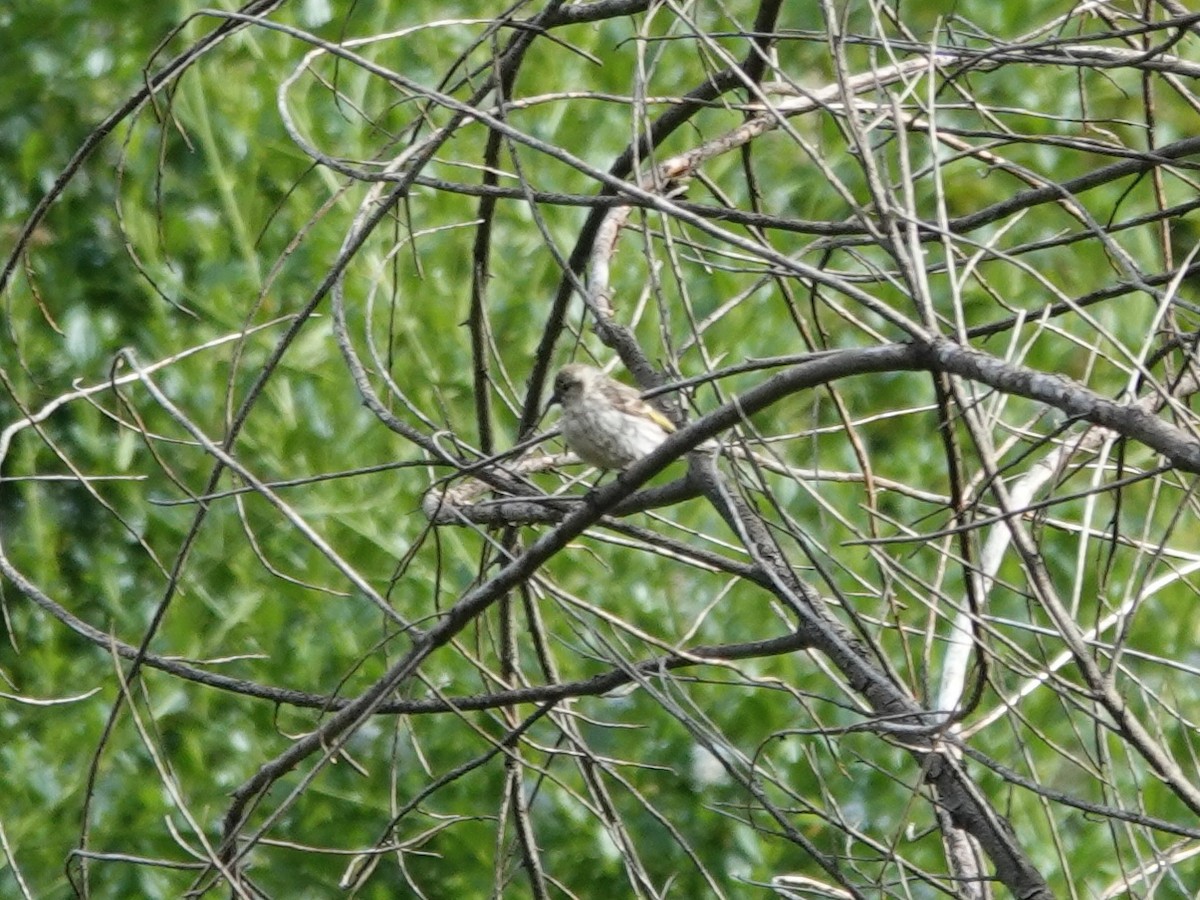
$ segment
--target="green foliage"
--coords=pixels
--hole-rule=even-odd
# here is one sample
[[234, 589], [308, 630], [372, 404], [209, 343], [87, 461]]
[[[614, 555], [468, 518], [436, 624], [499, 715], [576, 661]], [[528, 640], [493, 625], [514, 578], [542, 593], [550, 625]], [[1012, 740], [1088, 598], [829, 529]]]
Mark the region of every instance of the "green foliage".
[[[269, 20], [332, 42], [403, 32], [347, 47], [398, 79], [325, 54], [287, 85], [314, 43], [263, 24], [226, 37], [114, 129], [87, 158], [34, 231], [4, 294], [0, 430], [46, 410], [14, 436], [0, 471], [0, 544], [19, 577], [0, 583], [7, 640], [0, 649], [4, 840], [0, 893], [66, 897], [85, 875], [74, 849], [139, 857], [87, 863], [90, 897], [179, 897], [193, 886], [242, 784], [378, 681], [414, 645], [392, 616], [426, 628], [555, 526], [432, 527], [423, 504], [432, 488], [471, 485], [467, 462], [514, 445], [552, 301], [590, 210], [552, 195], [596, 196], [601, 172], [680, 97], [747, 52], [754, 5], [701, 6], [690, 23], [668, 10], [562, 27], [532, 44], [501, 117], [510, 126], [495, 163], [500, 188], [530, 191], [500, 200], [490, 218], [481, 355], [470, 333], [481, 200], [432, 180], [480, 186], [486, 125], [462, 123], [380, 225], [345, 260], [349, 237], [389, 192], [337, 169], [404, 176], [397, 159], [454, 119], [455, 111], [407, 93], [402, 78], [468, 103], [515, 30], [488, 32], [471, 5], [285, 3]], [[465, 700], [497, 691], [636, 671], [637, 689], [559, 701], [514, 747], [497, 748], [538, 704], [369, 717], [335, 753], [306, 756], [249, 809], [247, 875], [267, 896], [342, 897], [347, 871], [366, 873], [355, 897], [533, 896], [511, 805], [522, 797], [544, 871], [578, 896], [629, 896], [637, 867], [664, 896], [749, 896], [783, 872], [830, 879], [800, 844], [839, 860], [849, 882], [888, 896], [929, 896], [949, 875], [922, 769], [902, 739], [865, 728], [878, 713], [826, 656], [807, 650], [660, 670], [639, 664], [695, 648], [775, 639], [797, 624], [778, 592], [680, 555], [690, 545], [742, 565], [759, 563], [705, 497], [621, 519], [639, 533], [594, 526], [430, 657], [387, 701]], [[819, 106], [733, 152], [713, 153], [670, 200], [829, 224], [830, 235], [633, 210], [610, 257], [614, 314], [655, 367], [683, 379], [755, 360], [905, 341], [900, 315], [1033, 370], [1064, 374], [1103, 396], [1129, 401], [1185, 372], [1182, 350], [1146, 336], [1186, 333], [1190, 307], [1164, 311], [1138, 278], [1160, 279], [1191, 252], [1188, 221], [1172, 214], [1173, 236], [1138, 218], [1193, 199], [1193, 182], [1172, 170], [1118, 179], [958, 233], [952, 223], [1040, 184], [1085, 176], [1146, 146], [1145, 68], [1078, 68], [1071, 90], [1036, 62], [1009, 62], [867, 89], [871, 178], [841, 105]], [[934, 707], [944, 649], [999, 502], [998, 484], [1016, 484], [1080, 429], [1043, 403], [962, 380], [943, 423], [930, 373], [891, 371], [838, 380], [785, 397], [739, 427], [760, 457], [719, 464], [797, 573], [907, 696]], [[1069, 461], [1044, 491], [1055, 503], [1024, 514], [1044, 570], [1130, 707], [1177, 760], [1191, 760], [1192, 588], [1178, 573], [1194, 563], [1192, 485], [1175, 472], [1112, 489], [1109, 483], [1159, 465], [1156, 452], [1132, 440]], [[0, 14], [6, 65], [0, 73], [0, 246], [10, 249], [31, 212], [101, 121], [220, 22], [188, 5], [14, 4]], [[1010, 550], [990, 590], [977, 653], [987, 661], [981, 701], [964, 726], [1014, 705], [970, 737], [972, 748], [1056, 792], [1188, 824], [1194, 813], [1111, 724], [1079, 672], [1051, 663], [1065, 648], [1024, 559]], [[1097, 825], [970, 760], [965, 764], [1055, 891], [1099, 892], [1175, 839], [1150, 827], [1097, 836]], [[1006, 4], [965, 3], [901, 10], [916, 41], [974, 48], [1034, 28]], [[805, 92], [837, 82], [820, 6], [785, 5], [774, 58]], [[739, 87], [647, 152], [638, 173], [742, 128], [759, 100]], [[925, 296], [914, 297], [875, 203], [880, 188], [912, 203], [894, 211], [902, 243], [912, 216], [937, 235], [916, 252]], [[153, 629], [148, 652], [231, 681], [211, 686], [146, 666], [123, 697], [130, 668], [100, 636], [137, 648]], [[548, 361], [612, 357], [576, 298]], [[763, 366], [699, 384], [685, 398], [693, 418], [759, 385], [780, 366]], [[1156, 81], [1154, 138], [1160, 146], [1193, 133], [1190, 99]], [[850, 4], [841, 28], [917, 52], [868, 4]], [[537, 489], [582, 497], [578, 466], [529, 475]], [[853, 74], [887, 65], [878, 40], [844, 47]], [[344, 260], [345, 346], [340, 345], [330, 281]], [[976, 524], [960, 545], [951, 501], [957, 485]], [[239, 473], [211, 474], [232, 432]], [[489, 414], [476, 405], [475, 371], [487, 366]], [[1184, 860], [1160, 897], [1198, 877]], [[1039, 28], [1074, 8], [1058, 2], [1037, 12]], [[400, 426], [362, 402], [366, 384]], [[987, 441], [968, 428], [967, 411], [984, 417]], [[898, 134], [890, 101], [912, 114]], [[429, 793], [432, 781], [489, 758]], [[1052, 668], [1050, 686], [1019, 693]], [[683, 477], [675, 462], [652, 485]], [[1172, 52], [1195, 56], [1194, 35]]]

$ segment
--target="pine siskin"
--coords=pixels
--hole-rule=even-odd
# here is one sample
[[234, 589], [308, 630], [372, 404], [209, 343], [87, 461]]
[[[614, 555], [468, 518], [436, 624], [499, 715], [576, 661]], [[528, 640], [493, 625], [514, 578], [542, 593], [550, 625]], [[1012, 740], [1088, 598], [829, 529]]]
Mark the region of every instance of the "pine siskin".
[[611, 378], [595, 367], [582, 364], [569, 364], [561, 369], [555, 379], [552, 403], [560, 403], [562, 407], [561, 429], [567, 445], [585, 462], [606, 469], [623, 469], [654, 450], [676, 429], [667, 417], [641, 398], [635, 389]]

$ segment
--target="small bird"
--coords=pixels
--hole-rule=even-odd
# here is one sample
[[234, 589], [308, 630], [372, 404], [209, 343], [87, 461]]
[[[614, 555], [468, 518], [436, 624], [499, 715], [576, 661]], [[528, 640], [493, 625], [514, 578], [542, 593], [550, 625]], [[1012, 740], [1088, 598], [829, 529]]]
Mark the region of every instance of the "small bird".
[[558, 403], [562, 406], [561, 430], [567, 444], [584, 462], [606, 469], [623, 469], [660, 446], [676, 428], [666, 416], [641, 398], [637, 390], [608, 376], [599, 369], [585, 364], [569, 364], [561, 369], [556, 376], [551, 404]]

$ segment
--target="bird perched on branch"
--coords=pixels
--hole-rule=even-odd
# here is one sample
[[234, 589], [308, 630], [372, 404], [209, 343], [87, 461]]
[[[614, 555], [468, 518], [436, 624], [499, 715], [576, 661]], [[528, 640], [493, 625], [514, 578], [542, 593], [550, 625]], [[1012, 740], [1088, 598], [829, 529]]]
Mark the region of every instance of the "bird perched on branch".
[[[585, 462], [606, 469], [624, 469], [662, 444], [677, 429], [665, 415], [641, 398], [637, 390], [608, 376], [598, 368], [583, 364], [568, 364], [557, 373], [551, 402], [562, 405], [561, 430], [567, 445]], [[710, 441], [701, 447], [716, 449]]]

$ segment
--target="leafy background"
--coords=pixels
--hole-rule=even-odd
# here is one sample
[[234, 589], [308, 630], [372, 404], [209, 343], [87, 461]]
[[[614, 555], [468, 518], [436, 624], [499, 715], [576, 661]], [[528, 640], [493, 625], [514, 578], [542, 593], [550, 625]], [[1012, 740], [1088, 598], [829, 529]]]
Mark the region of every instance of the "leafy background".
[[[208, 437], [223, 436], [291, 320], [329, 272], [368, 188], [310, 160], [285, 129], [276, 91], [311, 48], [293, 36], [256, 26], [228, 37], [100, 143], [38, 226], [4, 295], [3, 426], [75, 389], [127, 373], [116, 354], [128, 347], [142, 364], [170, 359], [155, 382]], [[774, 830], [700, 737], [754, 757], [769, 775], [765, 789], [820, 851], [845, 856], [861, 883], [899, 894], [909, 869], [943, 870], [942, 846], [909, 756], [869, 734], [837, 732], [862, 720], [816, 656], [799, 653], [709, 669], [630, 694], [579, 699], [570, 719], [536, 724], [521, 752], [544, 867], [579, 897], [642, 893], [603, 819], [622, 822], [652, 883], [673, 896], [759, 895], [775, 873], [810, 871], [808, 857]], [[216, 843], [232, 791], [323, 716], [145, 670], [107, 731], [127, 667], [4, 584], [4, 775], [2, 892], [68, 896], [67, 855], [84, 840], [89, 851], [195, 863], [202, 837]], [[142, 386], [131, 384], [71, 401], [14, 439], [0, 473], [0, 534], [8, 560], [47, 595], [96, 628], [135, 646], [147, 632], [190, 528], [213, 458]], [[444, 470], [366, 410], [335, 341], [326, 303], [273, 370], [237, 442], [237, 457], [280, 496], [407, 619], [427, 622], [488, 574], [496, 534], [461, 527], [431, 530], [420, 501]], [[405, 651], [408, 641], [264, 498], [251, 491], [213, 499], [151, 649], [250, 682], [340, 697], [356, 696]], [[115, 3], [14, 4], [0, 14], [7, 64], [0, 73], [0, 235], [6, 250], [83, 141], [161, 65], [219, 24], [190, 3], [154, 4], [134, 16]], [[518, 666], [534, 682], [543, 653], [566, 682], [677, 646], [751, 641], [787, 631], [786, 616], [750, 585], [589, 534], [554, 559], [513, 605], [542, 623], [516, 640]], [[418, 187], [349, 262], [344, 286], [357, 350], [374, 341], [385, 370], [448, 446], [480, 447], [468, 327], [477, 199]], [[825, 347], [865, 346], [890, 326], [865, 312], [839, 316], [795, 283], [789, 295], [759, 262], [725, 254], [715, 238], [636, 215], [614, 255], [612, 295], [651, 360], [687, 375], [738, 361], [810, 351], [792, 323], [800, 319]], [[435, 777], [480, 756], [525, 714], [493, 710], [456, 716], [378, 716], [356, 732], [342, 757], [302, 786], [303, 769], [275, 785], [256, 821], [302, 785], [252, 855], [250, 875], [268, 896], [332, 897], [355, 852], [381, 840], [392, 815]], [[513, 88], [514, 98], [576, 92], [511, 110], [510, 125], [604, 170], [644, 124], [621, 99], [645, 91], [658, 111], [722, 64], [689, 30], [692, 22], [741, 59], [754, 7], [737, 3], [567, 26], [533, 45]], [[861, 482], [814, 479], [772, 482], [779, 533], [800, 522], [811, 541], [796, 563], [857, 611], [916, 697], [931, 704], [945, 613], [928, 599], [961, 595], [964, 577], [943, 542], [869, 549], [858, 541], [947, 525], [946, 505], [889, 490], [867, 503]], [[928, 376], [891, 372], [788, 398], [753, 421], [793, 467], [853, 473], [867, 457], [877, 478], [944, 496], [950, 488]], [[1196, 552], [1190, 481], [1170, 477], [1058, 504], [1038, 521], [1040, 550], [1084, 622]], [[1140, 71], [1017, 66], [965, 74], [962, 85], [1023, 138], [1002, 148], [1008, 162], [1065, 181], [1112, 159], [1079, 147], [1090, 136], [1144, 149], [1148, 112]], [[439, 790], [395, 835], [407, 847], [378, 866], [357, 897], [524, 895], [500, 758]], [[496, 210], [486, 288], [494, 449], [511, 446], [543, 322], [587, 209], [507, 201]], [[419, 83], [465, 98], [488, 71], [492, 50], [474, 4], [285, 2], [270, 18], [330, 41], [403, 31], [357, 50]], [[1140, 789], [1143, 807], [1165, 818], [1192, 818], [1079, 707], [1077, 684], [1029, 696], [1006, 728], [980, 731], [975, 747], [1055, 788], [1100, 802]], [[287, 93], [293, 125], [326, 154], [370, 170], [450, 118], [410, 97], [351, 63], [323, 59]], [[854, 208], [831, 186], [830, 173], [864, 198], [864, 174], [840, 116], [827, 109], [756, 141], [752, 160], [762, 210], [796, 219], [853, 222]], [[1096, 826], [980, 770], [978, 776], [1056, 891], [1092, 896], [1170, 841], [1155, 831], [1096, 840]], [[1154, 298], [1132, 292], [1033, 332], [1011, 330], [979, 343], [997, 356], [1018, 345], [1025, 365], [1078, 378], [1103, 395], [1128, 399], [1131, 358], [1152, 330]], [[1128, 621], [1130, 703], [1163, 722], [1163, 741], [1190, 760], [1194, 701], [1197, 634], [1192, 588], [1181, 578]], [[1054, 289], [1081, 298], [1125, 277], [1095, 238], [985, 262], [957, 299], [969, 326], [1002, 322], [1018, 307], [1035, 319]], [[965, 214], [1009, 198], [1020, 185], [977, 160], [946, 158], [914, 180], [913, 206], [928, 221]], [[426, 666], [406, 697], [465, 696], [492, 689], [504, 620], [487, 615]], [[901, 10], [915, 42], [1027, 34], [1030, 11], [1008, 4], [956, 3]], [[818, 5], [783, 10], [777, 64], [811, 89], [835, 79]], [[1087, 209], [1105, 226], [1195, 198], [1189, 175], [1109, 183], [1086, 195]], [[196, 873], [116, 860], [87, 865], [92, 896], [180, 896]], [[502, 185], [592, 195], [594, 179], [526, 146], [507, 145]], [[998, 435], [1027, 434], [997, 457], [1015, 478], [1057, 422], [1034, 403], [1013, 398], [1001, 409]], [[736, 555], [720, 517], [697, 500], [637, 520], [650, 528]], [[1016, 247], [1081, 227], [1049, 204], [970, 233], [971, 242]], [[732, 152], [709, 162], [687, 199], [748, 207], [745, 160]], [[474, 122], [438, 150], [428, 177], [477, 183], [486, 129]], [[988, 709], [1060, 646], [1028, 629], [989, 686]], [[714, 103], [657, 149], [659, 159], [735, 128], [745, 111]], [[1196, 112], [1185, 91], [1157, 92], [1152, 135], [1160, 146], [1195, 134]], [[1110, 233], [1147, 271], [1171, 271], [1163, 231], [1152, 224]], [[1038, 623], [1019, 563], [1002, 567], [991, 614]], [[863, 281], [890, 267], [888, 252], [866, 241], [831, 252], [829, 269]], [[575, 302], [558, 355], [610, 358]], [[700, 411], [762, 379], [750, 372], [694, 391]], [[944, 122], [971, 129], [985, 119], [944, 85]], [[1198, 870], [1181, 860], [1154, 896], [1188, 896]], [[868, 4], [849, 4], [847, 32], [891, 31]], [[774, 249], [813, 260], [812, 234], [771, 231]], [[880, 277], [870, 288], [880, 301], [908, 312], [904, 287]], [[1124, 471], [1155, 465], [1154, 454], [1133, 443], [1121, 450]], [[1099, 464], [1058, 485], [1063, 494], [1114, 474]], [[932, 293], [947, 311], [953, 293], [931, 250]], [[877, 46], [848, 47], [854, 72], [882, 64]], [[896, 140], [878, 140], [888, 179], [902, 181]], [[1184, 212], [1167, 218], [1183, 254], [1193, 227]], [[1072, 3], [1040, 5], [1037, 26], [1070, 14]], [[1079, 521], [1109, 526], [1111, 541], [1080, 538]], [[594, 777], [607, 782], [615, 808], [597, 813]], [[799, 142], [817, 147], [828, 169], [808, 165]], [[1194, 34], [1171, 51], [1195, 61]], [[1063, 33], [1105, 25], [1079, 16]]]

